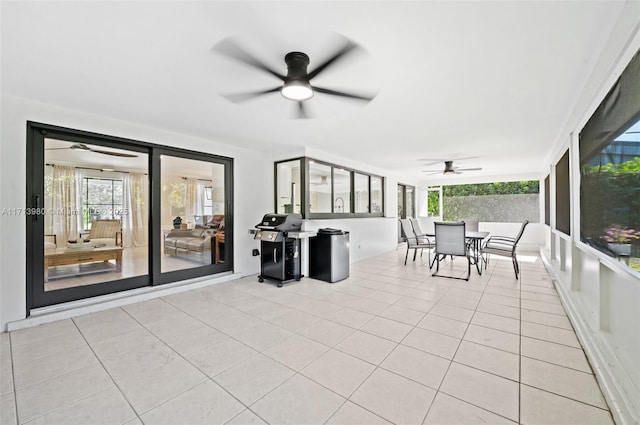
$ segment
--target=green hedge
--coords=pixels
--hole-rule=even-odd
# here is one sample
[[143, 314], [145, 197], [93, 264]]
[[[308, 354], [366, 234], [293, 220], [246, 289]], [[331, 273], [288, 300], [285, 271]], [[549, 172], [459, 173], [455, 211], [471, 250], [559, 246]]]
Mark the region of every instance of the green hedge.
[[537, 194], [540, 192], [539, 187], [539, 181], [534, 180], [530, 181], [501, 182], [481, 184], [469, 184], [446, 186], [443, 187], [443, 195], [445, 198], [449, 196], [471, 196], [494, 195], [529, 194]]

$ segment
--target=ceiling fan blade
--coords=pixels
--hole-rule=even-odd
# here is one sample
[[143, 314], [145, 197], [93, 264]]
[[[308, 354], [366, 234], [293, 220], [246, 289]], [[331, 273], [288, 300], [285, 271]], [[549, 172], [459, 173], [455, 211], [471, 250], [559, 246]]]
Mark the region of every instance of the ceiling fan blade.
[[108, 155], [120, 157], [127, 157], [129, 158], [138, 157], [138, 155], [132, 154], [123, 153], [107, 151], [99, 150], [90, 150], [93, 152]]
[[425, 175], [429, 176], [427, 175], [441, 174], [442, 172], [442, 170], [435, 171], [433, 170], [429, 170], [427, 171], [423, 171], [421, 172], [427, 173], [429, 173]]
[[361, 95], [350, 93], [343, 92], [319, 87], [315, 86], [312, 86], [312, 89], [317, 92], [332, 95], [353, 99], [360, 100], [368, 102], [374, 99], [376, 95]]
[[312, 71], [308, 73], [308, 78], [311, 79], [313, 78], [323, 71], [329, 66], [333, 64], [338, 60], [342, 58], [347, 54], [353, 50], [358, 47], [358, 45], [347, 39], [344, 44], [336, 53], [321, 64]]
[[456, 172], [461, 171], [480, 171], [483, 169], [478, 167], [479, 168], [455, 168], [455, 170]]
[[277, 72], [250, 54], [231, 38], [227, 38], [214, 45], [211, 49], [212, 51], [217, 52], [243, 63], [266, 72], [283, 81], [287, 80], [285, 76]]
[[70, 145], [70, 149], [81, 150], [87, 151], [91, 151], [91, 150], [87, 145], [83, 144], [75, 144], [71, 146]]
[[296, 113], [296, 117], [294, 118], [302, 119], [306, 119], [310, 118], [308, 114], [305, 106], [303, 102], [298, 100], [297, 104]]
[[[455, 155], [452, 155], [445, 159], [439, 158], [427, 158], [417, 159], [417, 161], [425, 161], [431, 163], [438, 163], [442, 162], [449, 161], [455, 162], [463, 160], [474, 159], [478, 158], [477, 156], [463, 157], [455, 157]], [[427, 165], [429, 164], [424, 164]]]
[[45, 148], [45, 150], [64, 150], [72, 148], [70, 147], [64, 147], [60, 148]]
[[444, 162], [446, 160], [442, 159], [417, 159], [417, 161], [423, 162], [421, 161], [426, 161], [426, 163], [420, 165], [424, 166], [428, 166]]
[[234, 103], [241, 103], [245, 101], [251, 100], [260, 96], [271, 93], [281, 91], [282, 86], [278, 86], [271, 89], [262, 90], [258, 91], [243, 93], [231, 94], [222, 96]]

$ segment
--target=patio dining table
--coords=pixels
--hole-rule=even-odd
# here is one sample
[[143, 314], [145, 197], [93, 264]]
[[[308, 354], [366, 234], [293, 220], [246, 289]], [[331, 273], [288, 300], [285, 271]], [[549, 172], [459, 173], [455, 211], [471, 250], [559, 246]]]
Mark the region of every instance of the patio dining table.
[[482, 267], [484, 263], [484, 258], [481, 251], [482, 241], [490, 236], [490, 232], [470, 231], [466, 231], [465, 234], [466, 239], [470, 241], [473, 254], [471, 257], [480, 275], [482, 274]]

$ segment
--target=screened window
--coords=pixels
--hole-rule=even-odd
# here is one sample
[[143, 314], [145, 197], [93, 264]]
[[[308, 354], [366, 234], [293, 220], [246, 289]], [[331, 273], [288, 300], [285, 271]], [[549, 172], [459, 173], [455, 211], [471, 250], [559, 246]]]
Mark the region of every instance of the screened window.
[[570, 223], [571, 225], [570, 202], [570, 193], [569, 158], [569, 152], [568, 150], [558, 162], [555, 167], [556, 197], [555, 196], [556, 206], [556, 229], [568, 235], [571, 235]]
[[580, 234], [581, 240], [604, 253], [617, 259], [635, 270], [640, 272], [640, 82], [640, 50], [635, 55], [595, 112], [580, 133], [579, 144], [581, 180], [580, 197]]
[[427, 191], [427, 207], [426, 216], [431, 217], [440, 217], [440, 204], [441, 194], [442, 190], [441, 187], [429, 187]]
[[522, 222], [526, 220], [533, 222], [539, 222], [539, 181], [518, 181], [514, 182], [500, 182], [484, 184], [453, 185], [443, 187], [443, 219], [448, 222], [466, 218], [476, 218], [480, 221], [487, 222]]

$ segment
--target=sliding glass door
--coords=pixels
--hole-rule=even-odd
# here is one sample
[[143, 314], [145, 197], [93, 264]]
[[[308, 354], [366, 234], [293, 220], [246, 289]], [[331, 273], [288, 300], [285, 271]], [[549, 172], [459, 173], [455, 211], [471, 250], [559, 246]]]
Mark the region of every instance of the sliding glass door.
[[166, 272], [187, 269], [214, 264], [223, 264], [226, 258], [225, 247], [225, 168], [223, 164], [165, 155], [161, 155], [160, 160], [162, 172], [161, 177], [162, 188], [160, 217], [162, 225], [162, 237], [163, 255], [161, 255], [161, 271]]
[[159, 284], [232, 270], [232, 233], [228, 231], [231, 218], [230, 194], [232, 159], [153, 145], [142, 142], [28, 122], [28, 183], [25, 213], [27, 226], [27, 310], [34, 308], [146, 286]]

